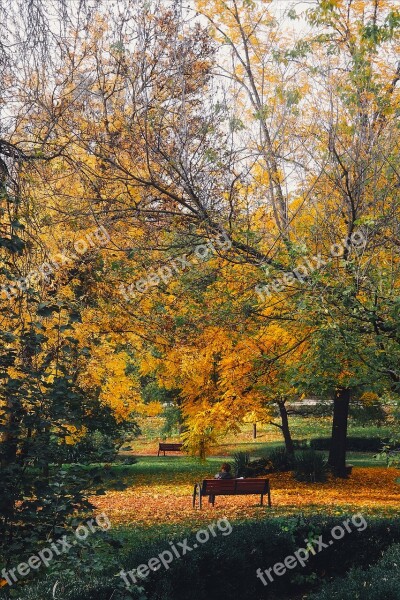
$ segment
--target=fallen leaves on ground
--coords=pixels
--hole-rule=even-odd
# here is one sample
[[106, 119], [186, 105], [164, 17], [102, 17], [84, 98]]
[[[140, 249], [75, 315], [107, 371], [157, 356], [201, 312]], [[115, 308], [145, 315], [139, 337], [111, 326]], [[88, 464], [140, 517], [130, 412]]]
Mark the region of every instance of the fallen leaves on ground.
[[275, 473], [270, 476], [273, 508], [260, 507], [258, 496], [222, 496], [216, 498], [215, 509], [209, 504], [207, 498], [203, 499], [203, 510], [192, 509], [192, 496], [195, 479], [188, 473], [178, 475], [175, 480], [161, 479], [148, 475], [138, 475], [132, 485], [123, 491], [109, 491], [103, 496], [96, 496], [91, 499], [98, 510], [106, 512], [113, 525], [145, 525], [182, 523], [199, 524], [224, 516], [233, 520], [252, 518], [257, 519], [269, 514], [276, 516], [304, 512], [324, 512], [332, 514], [340, 514], [345, 509], [367, 513], [372, 513], [379, 509], [380, 514], [398, 509], [400, 498], [400, 487], [396, 483], [398, 470], [390, 468], [365, 468], [354, 469], [350, 479], [331, 479], [325, 483], [310, 484], [296, 482], [291, 473]]

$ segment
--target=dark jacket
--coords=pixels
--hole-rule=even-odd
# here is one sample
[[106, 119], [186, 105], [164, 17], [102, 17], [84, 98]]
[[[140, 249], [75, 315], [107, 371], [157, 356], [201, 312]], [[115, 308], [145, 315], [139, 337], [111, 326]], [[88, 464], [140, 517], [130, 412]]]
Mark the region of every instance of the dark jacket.
[[224, 471], [221, 471], [215, 475], [215, 479], [229, 479], [233, 478], [232, 474], [228, 472]]

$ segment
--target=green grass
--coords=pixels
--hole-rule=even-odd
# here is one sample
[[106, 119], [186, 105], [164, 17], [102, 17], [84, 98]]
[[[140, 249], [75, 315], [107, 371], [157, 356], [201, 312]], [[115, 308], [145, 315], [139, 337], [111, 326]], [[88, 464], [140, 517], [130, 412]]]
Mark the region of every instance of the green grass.
[[[101, 465], [83, 466], [67, 465], [66, 469], [78, 469], [89, 470], [95, 466], [100, 467], [103, 483], [101, 487], [108, 490], [117, 489], [121, 482], [126, 486], [134, 485], [138, 478], [145, 478], [149, 484], [168, 484], [172, 480], [178, 484], [199, 480], [209, 477], [213, 477], [219, 470], [222, 461], [227, 460], [227, 456], [213, 456], [202, 462], [198, 458], [186, 456], [141, 456], [135, 465], [126, 465], [118, 462], [111, 465]], [[347, 462], [357, 467], [377, 467], [386, 465], [383, 460], [376, 460], [373, 453], [350, 452], [347, 456]], [[251, 453], [253, 457], [265, 455], [275, 446], [280, 444], [262, 444]], [[228, 460], [233, 466], [233, 459], [231, 455]]]
[[120, 489], [121, 482], [126, 486], [131, 486], [140, 478], [145, 478], [149, 486], [153, 484], [168, 484], [173, 480], [176, 484], [199, 480], [209, 477], [213, 477], [219, 470], [222, 459], [217, 457], [211, 457], [205, 461], [201, 461], [197, 458], [184, 456], [168, 456], [164, 457], [150, 456], [141, 456], [137, 464], [131, 465], [126, 465], [122, 463], [87, 465], [65, 465], [66, 470], [78, 470], [89, 471], [94, 468], [98, 468], [101, 474], [102, 482], [99, 487], [107, 490]]
[[[283, 443], [283, 438], [279, 429], [271, 425], [257, 425], [257, 439], [253, 441], [252, 432], [252, 424], [247, 423], [242, 426], [240, 433], [228, 433], [219, 439], [218, 443], [212, 449], [211, 454], [223, 457], [228, 457], [237, 451], [247, 451], [254, 455], [262, 455], [274, 447]], [[296, 440], [308, 440], [318, 437], [331, 437], [332, 420], [328, 417], [319, 418], [310, 416], [306, 417], [292, 416], [290, 420], [290, 427], [292, 438]], [[142, 430], [142, 435], [131, 443], [134, 455], [145, 455], [157, 448], [157, 442], [162, 440], [161, 431], [163, 420], [160, 416], [141, 419], [140, 425]], [[348, 432], [348, 436], [365, 437], [390, 437], [391, 432], [389, 427], [372, 425], [365, 427], [356, 424], [350, 418]], [[171, 436], [170, 440], [179, 441], [179, 436]]]
[[[310, 439], [314, 437], [330, 437], [332, 428], [332, 422], [331, 418], [299, 417], [292, 417], [290, 420], [291, 433], [293, 438], [304, 439]], [[350, 418], [348, 429], [348, 436], [365, 437], [385, 437], [390, 436], [391, 432], [389, 426], [382, 426], [370, 425], [365, 427], [355, 424]]]

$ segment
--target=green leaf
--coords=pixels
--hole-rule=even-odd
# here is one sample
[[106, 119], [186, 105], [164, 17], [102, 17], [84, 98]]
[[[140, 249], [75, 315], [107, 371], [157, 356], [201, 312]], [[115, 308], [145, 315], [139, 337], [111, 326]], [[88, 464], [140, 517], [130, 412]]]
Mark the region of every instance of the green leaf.
[[11, 223], [12, 228], [14, 229], [18, 229], [23, 230], [25, 229], [25, 225], [16, 220], [12, 220]]
[[40, 302], [37, 308], [37, 313], [38, 315], [43, 317], [47, 317], [51, 316], [54, 312], [59, 312], [60, 310], [59, 306], [52, 304], [49, 302]]
[[77, 323], [82, 323], [82, 320], [81, 315], [78, 310], [73, 310], [70, 312], [69, 319], [70, 323], [79, 322]]

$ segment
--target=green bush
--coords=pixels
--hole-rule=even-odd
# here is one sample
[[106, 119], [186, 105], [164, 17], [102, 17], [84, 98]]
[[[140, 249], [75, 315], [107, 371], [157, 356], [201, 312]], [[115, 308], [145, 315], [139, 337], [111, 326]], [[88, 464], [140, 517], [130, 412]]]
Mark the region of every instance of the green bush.
[[249, 462], [247, 467], [245, 477], [256, 477], [260, 475], [264, 475], [272, 472], [273, 468], [272, 464], [269, 458], [260, 458]]
[[[385, 441], [378, 437], [355, 437], [349, 436], [347, 439], [347, 451], [370, 452], [378, 452], [382, 447]], [[313, 450], [329, 451], [331, 443], [331, 438], [327, 437], [320, 438], [314, 438], [310, 440], [310, 448], [315, 449]]]
[[76, 444], [70, 445], [64, 444], [58, 446], [58, 451], [56, 455], [58, 462], [66, 464], [71, 463], [88, 464], [106, 462], [113, 462], [118, 454], [118, 444], [113, 436], [105, 434], [99, 431], [95, 431], [88, 433], [80, 440]]
[[269, 460], [272, 466], [272, 470], [281, 472], [290, 471], [293, 467], [293, 459], [286, 451], [285, 447], [278, 447], [272, 450], [268, 456], [268, 460]]
[[308, 446], [307, 440], [305, 439], [293, 439], [293, 445], [295, 449], [300, 449], [298, 450], [306, 449]]
[[233, 455], [234, 461], [234, 469], [235, 477], [256, 477], [265, 474], [272, 472], [272, 464], [269, 458], [260, 458], [251, 461], [249, 452], [238, 452]]
[[324, 456], [312, 449], [308, 449], [297, 453], [294, 462], [294, 476], [297, 481], [301, 481], [313, 483], [318, 482], [322, 482], [326, 480], [328, 469], [327, 462], [324, 457]]
[[361, 426], [374, 424], [381, 427], [387, 419], [387, 415], [381, 402], [377, 401], [367, 405], [361, 402], [354, 402], [350, 404], [349, 413], [350, 418], [357, 424], [361, 425]]
[[[49, 476], [41, 474], [37, 469], [25, 470], [24, 465], [16, 464], [1, 469], [1, 477], [2, 491], [0, 495], [0, 559], [10, 566], [11, 561], [20, 562], [24, 556], [34, 553], [39, 544], [50, 537], [61, 537], [68, 527], [71, 520], [77, 513], [82, 514], [89, 510], [92, 506], [89, 502], [87, 496], [96, 493], [101, 480], [98, 476], [94, 477], [92, 472], [81, 469], [67, 470], [56, 468], [50, 469]], [[20, 488], [25, 494], [25, 498], [19, 500], [15, 483], [25, 478], [25, 486]], [[14, 502], [10, 509], [10, 501]]]
[[248, 467], [250, 462], [250, 456], [249, 452], [245, 452], [241, 451], [242, 452], [237, 452], [233, 454], [234, 466], [234, 471], [235, 477], [245, 477], [247, 472]]
[[[153, 600], [205, 600], [220, 598], [238, 598], [245, 600], [300, 597], [305, 590], [315, 589], [315, 582], [320, 582], [323, 577], [344, 575], [353, 565], [366, 566], [376, 560], [381, 551], [400, 538], [400, 520], [392, 521], [386, 520], [368, 521], [368, 527], [361, 532], [355, 530], [309, 558], [304, 568], [297, 566], [265, 587], [255, 575], [258, 568], [267, 569], [306, 545], [304, 540], [322, 535], [324, 540], [329, 541], [331, 529], [343, 523], [344, 516], [323, 518], [319, 516], [307, 518], [299, 517], [268, 519], [232, 525], [232, 533], [225, 537], [220, 534], [195, 550], [172, 562], [169, 570], [161, 569], [150, 575], [143, 584], [147, 595]], [[122, 568], [128, 571], [169, 548], [170, 535], [164, 538], [134, 549], [127, 557]], [[193, 547], [194, 533], [189, 531], [187, 543]], [[174, 536], [176, 540], [184, 539], [180, 537]]]
[[[347, 516], [326, 517], [322, 516], [305, 517], [300, 515], [293, 517], [260, 519], [255, 522], [232, 523], [232, 533], [226, 536], [218, 535], [171, 563], [168, 570], [163, 568], [150, 574], [140, 585], [144, 587], [144, 596], [138, 587], [127, 592], [118, 573], [120, 569], [128, 571], [169, 549], [171, 541], [179, 542], [186, 538], [190, 547], [196, 539], [192, 528], [178, 533], [171, 527], [158, 532], [156, 540], [130, 531], [130, 538], [124, 538], [124, 551], [116, 557], [118, 565], [105, 566], [101, 576], [88, 573], [84, 582], [79, 575], [59, 576], [61, 586], [54, 597], [66, 600], [121, 600], [140, 599], [163, 600], [204, 600], [228, 598], [247, 600], [281, 598], [298, 598], [316, 588], [316, 583], [327, 577], [343, 576], [354, 566], [366, 568], [378, 558], [383, 551], [400, 539], [400, 519], [368, 519], [368, 527], [362, 531], [352, 531], [326, 548], [310, 556], [303, 569], [297, 566], [265, 587], [255, 575], [258, 568], [267, 569], [305, 546], [305, 539], [316, 538], [321, 534], [325, 541], [329, 540], [332, 528], [343, 523]], [[31, 582], [23, 588], [17, 590], [20, 600], [53, 600], [52, 589], [55, 579], [36, 584]], [[347, 600], [358, 596], [316, 596], [315, 600], [324, 600], [328, 598]], [[358, 599], [372, 600], [373, 596], [362, 596]], [[385, 600], [399, 597], [388, 594]], [[1, 600], [7, 597], [3, 591], [0, 595]]]
[[[137, 586], [133, 586], [128, 592], [119, 582], [103, 576], [90, 576], [84, 581], [72, 575], [68, 577], [62, 575], [58, 578], [49, 577], [42, 581], [35, 583], [30, 582], [24, 587], [19, 590], [18, 600], [52, 600], [55, 598], [59, 598], [63, 600], [110, 600], [111, 597], [114, 600], [148, 600], [142, 589]], [[6, 599], [5, 591], [0, 597]]]
[[311, 596], [309, 600], [400, 600], [400, 588], [398, 574], [400, 562], [400, 545], [397, 544], [388, 549], [383, 556], [377, 563], [366, 570], [359, 568], [352, 569], [346, 578], [337, 578], [331, 583], [325, 585], [321, 591]]

